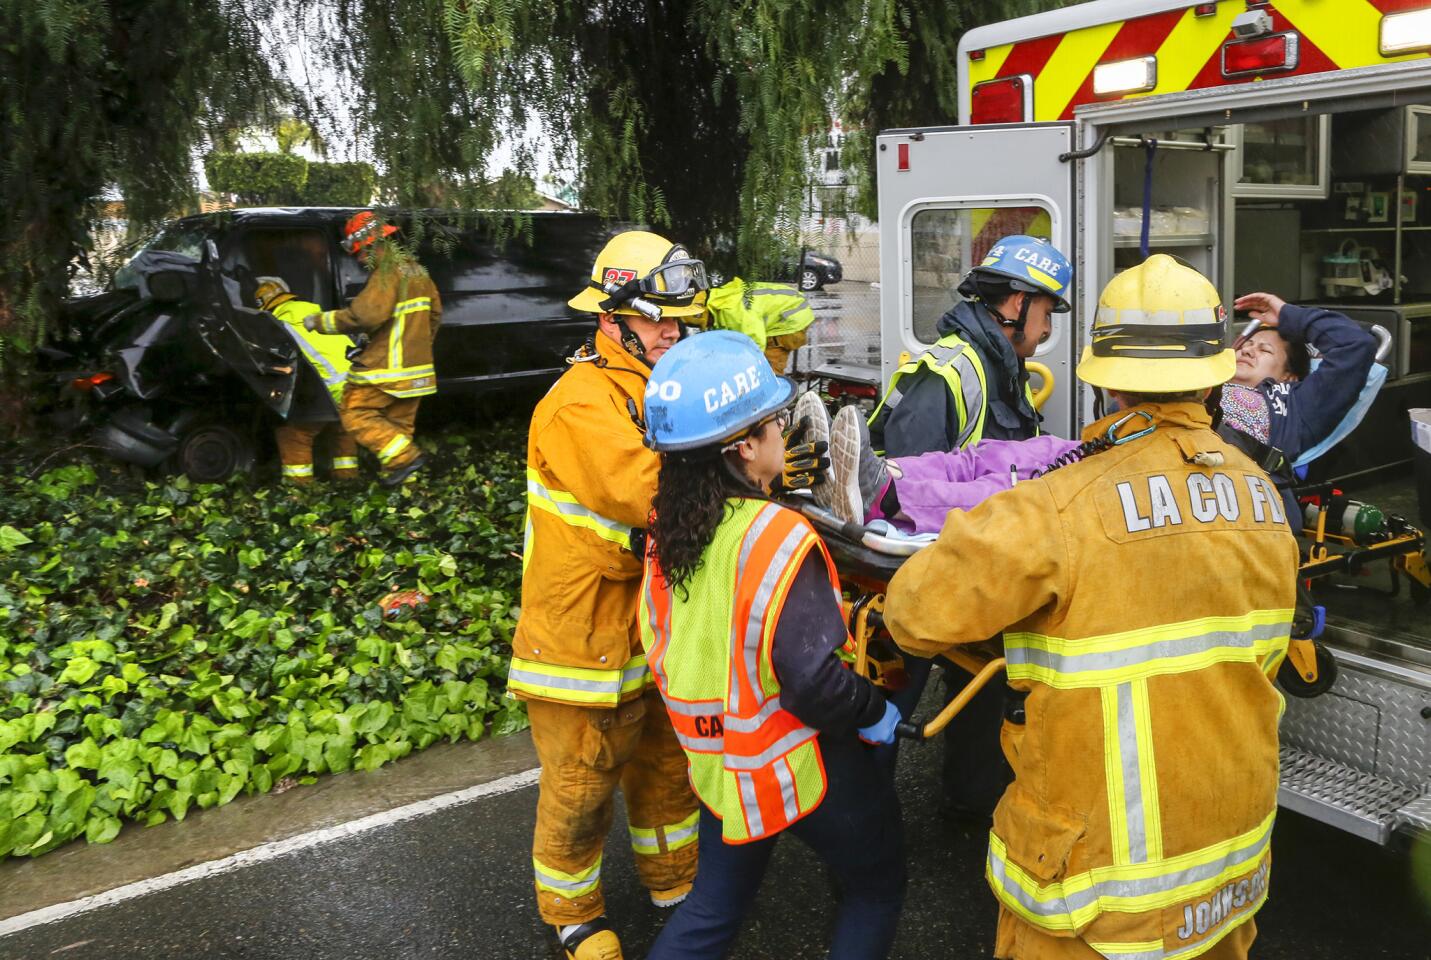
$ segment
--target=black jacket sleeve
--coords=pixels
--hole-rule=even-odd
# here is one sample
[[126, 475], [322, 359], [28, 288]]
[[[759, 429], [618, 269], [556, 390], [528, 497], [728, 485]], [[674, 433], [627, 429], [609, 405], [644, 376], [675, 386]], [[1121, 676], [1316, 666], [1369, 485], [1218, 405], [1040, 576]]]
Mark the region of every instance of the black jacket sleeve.
[[776, 628], [772, 645], [772, 662], [781, 687], [781, 705], [804, 724], [824, 733], [848, 733], [879, 721], [884, 711], [884, 697], [872, 683], [847, 668], [835, 653], [848, 637], [842, 613], [831, 587], [819, 551], [811, 551], [794, 577]]
[[1355, 403], [1367, 379], [1376, 349], [1375, 338], [1353, 321], [1339, 313], [1321, 308], [1307, 308], [1288, 304], [1280, 312], [1278, 328], [1289, 340], [1303, 342], [1315, 348], [1321, 356], [1321, 362], [1306, 379], [1296, 383], [1271, 387], [1268, 395], [1274, 427], [1273, 444], [1293, 459], [1328, 436]]
[[954, 449], [961, 427], [954, 398], [945, 381], [927, 368], [922, 367], [901, 380], [901, 388], [904, 395], [899, 405], [890, 412], [884, 427], [884, 453], [890, 457], [910, 457], [934, 451], [948, 452]]

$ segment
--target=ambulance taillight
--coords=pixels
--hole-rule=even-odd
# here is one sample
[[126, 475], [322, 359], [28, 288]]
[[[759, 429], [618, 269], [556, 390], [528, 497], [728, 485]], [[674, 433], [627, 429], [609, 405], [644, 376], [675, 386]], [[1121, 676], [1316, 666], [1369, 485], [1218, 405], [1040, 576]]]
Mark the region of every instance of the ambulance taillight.
[[1007, 123], [1025, 122], [1032, 119], [1033, 109], [1033, 79], [1028, 73], [983, 82], [973, 87], [971, 94], [971, 121], [976, 124]]
[[1299, 62], [1299, 38], [1297, 33], [1289, 32], [1252, 39], [1230, 42], [1224, 45], [1222, 52], [1222, 75], [1228, 78], [1277, 73], [1295, 70]]

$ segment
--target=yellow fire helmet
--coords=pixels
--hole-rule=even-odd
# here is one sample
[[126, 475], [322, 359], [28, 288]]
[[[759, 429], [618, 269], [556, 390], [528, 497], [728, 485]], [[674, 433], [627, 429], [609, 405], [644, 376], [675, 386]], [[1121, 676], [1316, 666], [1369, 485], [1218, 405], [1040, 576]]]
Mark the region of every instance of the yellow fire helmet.
[[254, 297], [258, 310], [271, 311], [283, 303], [297, 298], [291, 292], [285, 280], [280, 277], [265, 276], [256, 278], [258, 284]]
[[1235, 353], [1230, 349], [1230, 325], [1216, 288], [1202, 274], [1166, 255], [1158, 254], [1114, 277], [1102, 291], [1090, 338], [1077, 369], [1078, 378], [1094, 386], [1131, 393], [1175, 393], [1209, 388], [1229, 381], [1236, 371]]
[[639, 316], [643, 313], [629, 304], [635, 298], [658, 307], [662, 317], [693, 317], [703, 314], [708, 283], [703, 262], [691, 257], [687, 249], [654, 233], [633, 230], [619, 233], [606, 244], [596, 259], [588, 286], [567, 303], [572, 309], [584, 312]]

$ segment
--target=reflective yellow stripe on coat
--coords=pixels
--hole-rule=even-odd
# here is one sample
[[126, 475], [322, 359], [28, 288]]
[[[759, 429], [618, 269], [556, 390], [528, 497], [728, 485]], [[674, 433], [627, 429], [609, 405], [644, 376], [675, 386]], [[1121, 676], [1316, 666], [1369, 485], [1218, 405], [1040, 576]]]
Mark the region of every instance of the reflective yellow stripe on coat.
[[509, 692], [525, 694], [544, 699], [594, 706], [616, 706], [626, 697], [643, 689], [651, 680], [645, 653], [635, 655], [619, 668], [601, 669], [552, 664], [513, 656], [507, 684]]
[[955, 333], [950, 333], [923, 353], [900, 366], [892, 377], [886, 394], [869, 418], [872, 427], [881, 415], [892, 413], [903, 400], [903, 393], [899, 388], [900, 380], [925, 366], [944, 380], [955, 401], [959, 420], [956, 448], [963, 449], [982, 440], [987, 411], [987, 375], [980, 355]]
[[[1139, 913], [1162, 909], [1208, 893], [1250, 873], [1257, 876], [1268, 857], [1275, 810], [1254, 828], [1240, 836], [1176, 857], [1145, 863], [1104, 866], [1045, 885], [1009, 861], [1006, 844], [991, 832], [986, 877], [1002, 903], [1028, 922], [1052, 931], [1073, 931], [1086, 925], [1105, 912]], [[1258, 897], [1265, 897], [1265, 878]], [[1205, 949], [1211, 944], [1204, 942], [1197, 945]]]
[[1073, 640], [1027, 632], [1007, 632], [1004, 637], [1009, 680], [1028, 679], [1060, 689], [1100, 687], [1172, 673], [1181, 673], [1225, 662], [1251, 662], [1285, 648], [1290, 634], [1292, 610], [1263, 610], [1241, 616], [1213, 617], [1162, 625], [1156, 627]]
[[529, 468], [527, 472], [527, 489], [529, 509], [540, 509], [554, 515], [569, 525], [587, 530], [626, 549], [631, 550], [632, 527], [607, 518], [581, 505], [572, 494], [546, 487], [537, 472]]

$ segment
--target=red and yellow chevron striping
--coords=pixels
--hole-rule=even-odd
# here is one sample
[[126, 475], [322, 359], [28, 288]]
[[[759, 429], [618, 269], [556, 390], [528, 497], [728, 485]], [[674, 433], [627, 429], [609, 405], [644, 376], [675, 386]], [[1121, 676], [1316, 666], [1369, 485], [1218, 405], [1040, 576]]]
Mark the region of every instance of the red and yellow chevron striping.
[[[1198, 16], [1193, 5], [1116, 22], [1092, 25], [1057, 35], [1034, 38], [982, 51], [982, 58], [969, 62], [970, 87], [988, 80], [1025, 74], [1034, 77], [1034, 121], [1069, 119], [1078, 106], [1112, 98], [1094, 96], [1092, 71], [1100, 64], [1153, 55], [1157, 57], [1157, 85], [1153, 90], [1125, 96], [1148, 96], [1258, 81], [1259, 77], [1225, 78], [1222, 73], [1222, 47], [1232, 38], [1231, 22], [1248, 8], [1242, 3], [1222, 0], [1210, 15]], [[1275, 75], [1279, 77], [1304, 75], [1427, 57], [1427, 52], [1389, 58], [1379, 54], [1379, 28], [1384, 14], [1430, 6], [1426, 0], [1275, 0], [1260, 7], [1271, 14], [1277, 32], [1295, 31], [1299, 38], [1298, 67]]]

